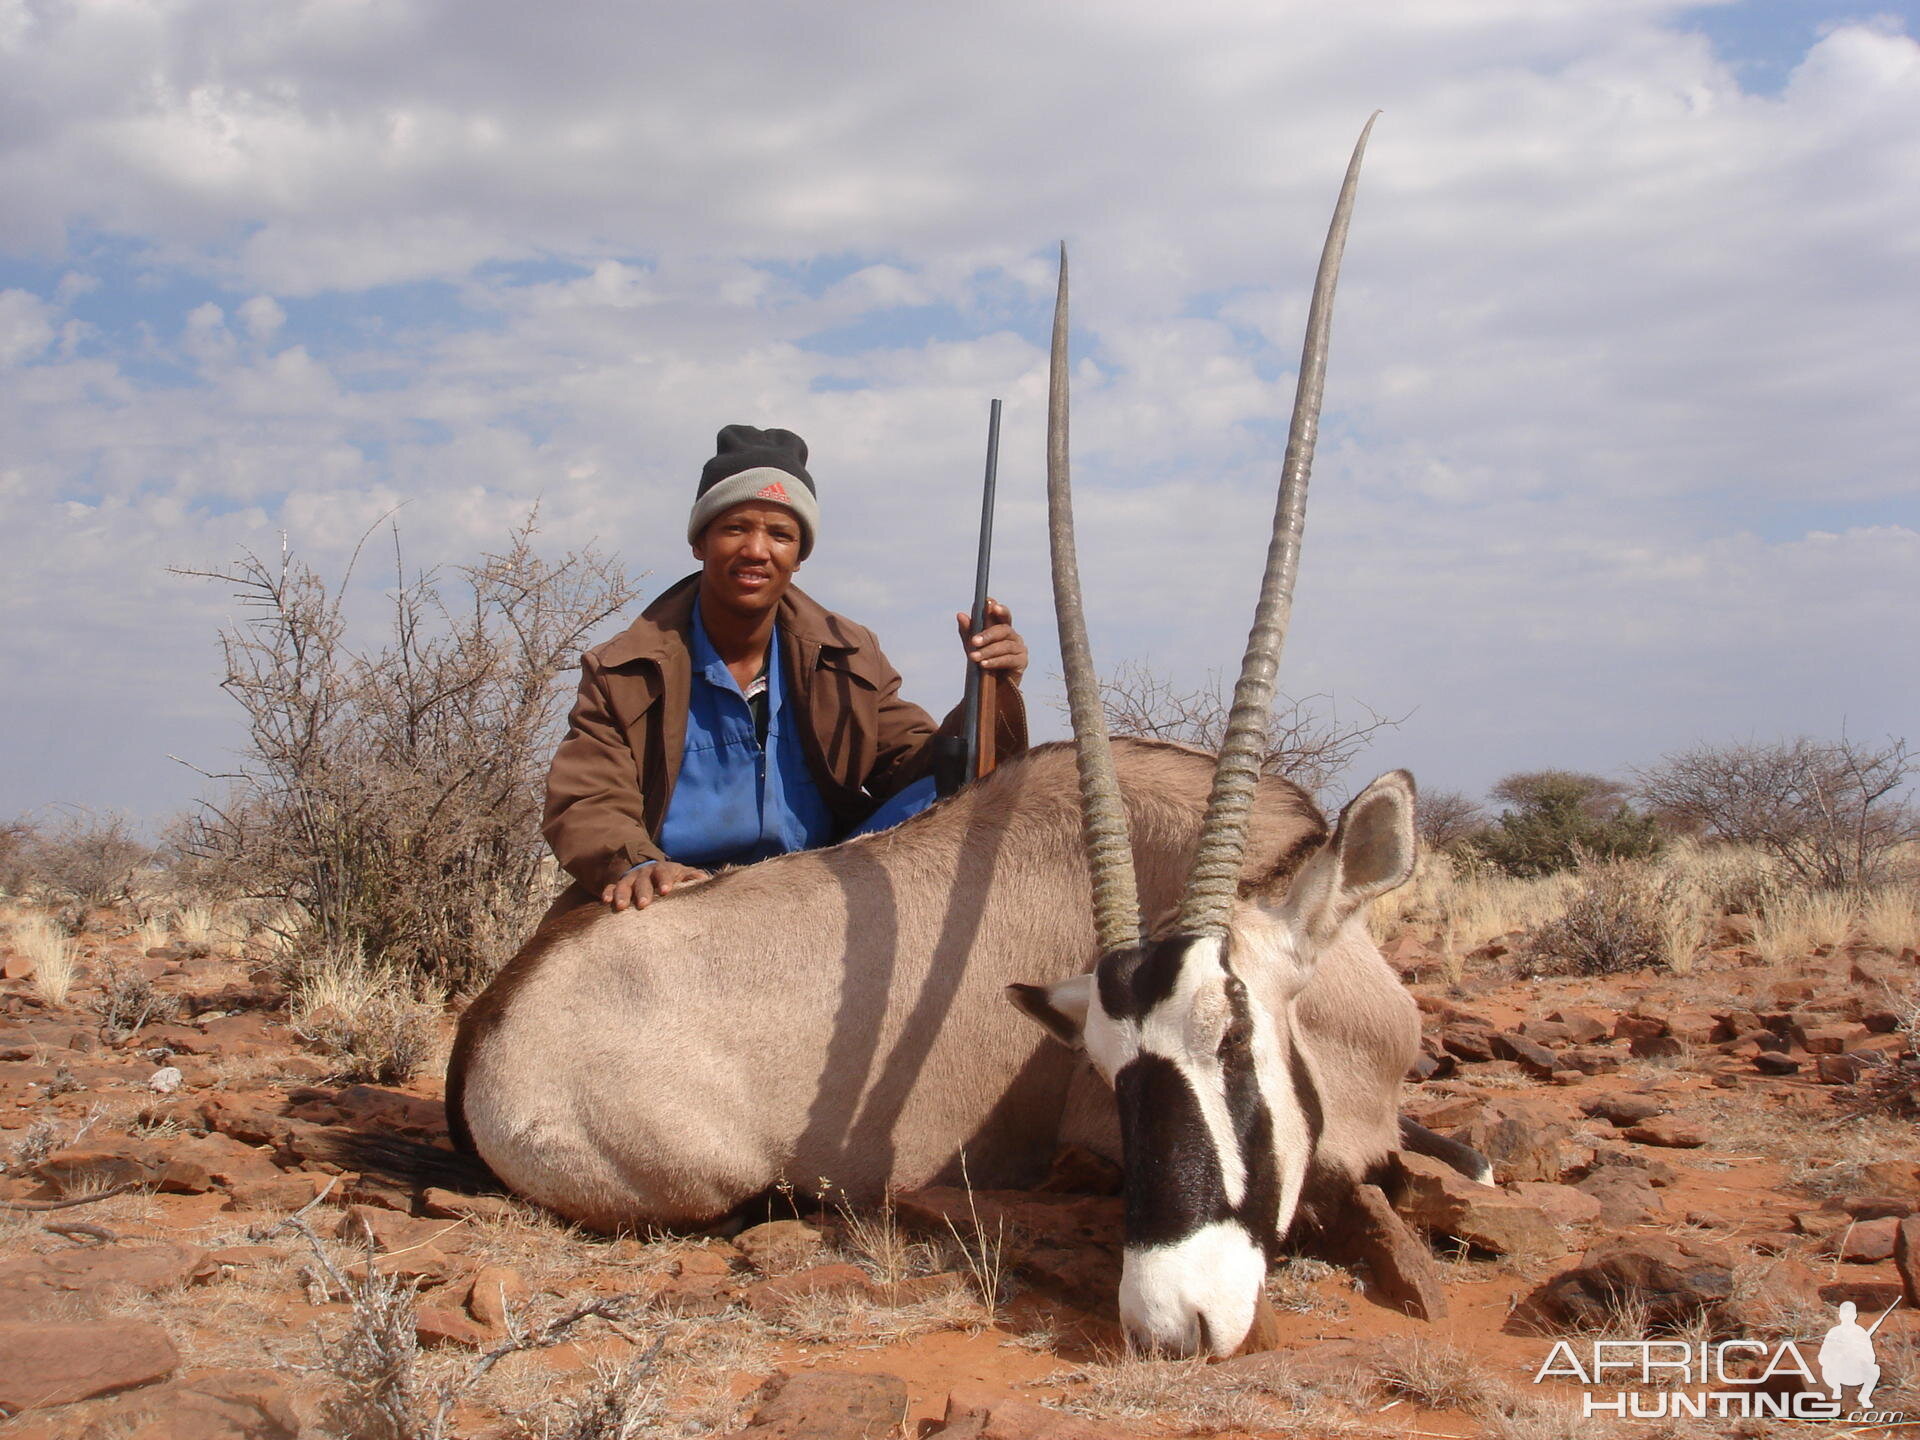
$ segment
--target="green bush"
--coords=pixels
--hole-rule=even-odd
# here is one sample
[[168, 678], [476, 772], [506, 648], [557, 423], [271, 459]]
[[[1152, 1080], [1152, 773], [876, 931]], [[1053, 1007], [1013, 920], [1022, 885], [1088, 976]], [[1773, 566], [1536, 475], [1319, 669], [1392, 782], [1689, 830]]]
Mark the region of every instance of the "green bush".
[[1604, 778], [1570, 771], [1550, 770], [1509, 775], [1492, 789], [1492, 797], [1506, 806], [1493, 824], [1479, 835], [1475, 845], [1491, 864], [1516, 877], [1533, 878], [1572, 868], [1587, 859], [1622, 860], [1649, 858], [1660, 851], [1665, 841], [1653, 817], [1633, 811], [1622, 787]]

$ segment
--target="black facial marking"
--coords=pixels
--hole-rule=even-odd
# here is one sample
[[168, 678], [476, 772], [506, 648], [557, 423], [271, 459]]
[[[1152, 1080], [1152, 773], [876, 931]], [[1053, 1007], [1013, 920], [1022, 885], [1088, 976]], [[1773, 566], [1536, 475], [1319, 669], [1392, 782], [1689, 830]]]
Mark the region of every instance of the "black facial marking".
[[[1273, 1116], [1259, 1085], [1252, 1045], [1253, 1010], [1244, 983], [1229, 971], [1224, 988], [1231, 1011], [1219, 1054], [1228, 1114], [1247, 1182], [1239, 1204], [1228, 1202], [1220, 1159], [1188, 1076], [1171, 1059], [1145, 1052], [1123, 1067], [1114, 1080], [1125, 1158], [1125, 1242], [1131, 1248], [1173, 1243], [1212, 1223], [1236, 1221], [1273, 1259], [1277, 1257], [1281, 1186], [1275, 1154]], [[1177, 935], [1131, 955], [1115, 955], [1111, 981], [1107, 960], [1101, 966], [1101, 1003], [1113, 1015], [1108, 996], [1129, 1005], [1126, 1018], [1139, 1019], [1154, 1003], [1167, 999], [1193, 937]], [[1290, 1081], [1317, 1142], [1321, 1107], [1298, 1053], [1293, 1054]]]
[[[1234, 1215], [1266, 1252], [1270, 1263], [1278, 1258], [1278, 1218], [1281, 1190], [1274, 1149], [1274, 1126], [1271, 1110], [1260, 1090], [1251, 1043], [1223, 1049], [1221, 1059], [1227, 1107], [1246, 1174], [1246, 1189]], [[1244, 983], [1230, 973], [1226, 989], [1230, 1007], [1229, 1034], [1239, 1029], [1251, 1037], [1253, 1022], [1251, 1005]]]
[[1189, 1079], [1171, 1059], [1144, 1053], [1125, 1065], [1114, 1079], [1122, 1134], [1124, 1169], [1124, 1235], [1128, 1246], [1142, 1247], [1176, 1242], [1206, 1225], [1229, 1217], [1220, 1163]]
[[1101, 1007], [1112, 1019], [1137, 1021], [1171, 996], [1185, 959], [1185, 951], [1193, 942], [1192, 936], [1174, 936], [1102, 956], [1096, 971]]

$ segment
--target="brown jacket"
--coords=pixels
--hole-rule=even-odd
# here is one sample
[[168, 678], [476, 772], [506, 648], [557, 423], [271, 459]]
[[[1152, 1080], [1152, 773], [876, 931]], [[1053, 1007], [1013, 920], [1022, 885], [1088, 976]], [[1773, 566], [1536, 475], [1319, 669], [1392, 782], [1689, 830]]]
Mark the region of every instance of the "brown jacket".
[[[549, 770], [543, 831], [561, 865], [594, 894], [640, 861], [668, 859], [654, 841], [681, 766], [691, 685], [688, 633], [700, 577], [695, 573], [662, 593], [624, 633], [583, 655], [579, 690], [564, 739]], [[869, 630], [820, 606], [795, 587], [781, 599], [776, 623], [789, 702], [803, 718], [801, 737], [810, 772], [837, 821], [847, 830], [864, 820], [876, 804], [931, 771], [935, 726], [927, 712], [898, 696], [901, 681]], [[1016, 686], [996, 685], [995, 745], [1003, 757], [1027, 748], [1024, 706]], [[957, 706], [939, 730], [958, 736], [962, 717]]]

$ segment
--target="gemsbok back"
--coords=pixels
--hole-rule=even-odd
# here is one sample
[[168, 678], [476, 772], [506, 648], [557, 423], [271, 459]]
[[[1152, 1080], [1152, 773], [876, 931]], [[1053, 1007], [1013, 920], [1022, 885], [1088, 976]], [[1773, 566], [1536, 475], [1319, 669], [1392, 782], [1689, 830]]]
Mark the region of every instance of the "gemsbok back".
[[[1271, 702], [1318, 408], [1333, 280], [1366, 133], [1347, 173], [1315, 290], [1266, 585], [1221, 758], [1151, 741], [1106, 742], [1086, 649], [1067, 510], [1066, 257], [1054, 325], [1048, 455], [1057, 590], [1077, 745], [1043, 745], [891, 831], [722, 873], [642, 910], [581, 909], [546, 922], [462, 1017], [446, 1085], [454, 1138], [515, 1191], [596, 1228], [709, 1225], [783, 1180], [809, 1191], [823, 1178], [858, 1201], [966, 1175], [977, 1186], [1025, 1185], [1046, 1172], [1079, 1061], [1033, 1028], [1005, 999], [1086, 1056], [1115, 1089], [1125, 1186], [1126, 1248], [1121, 1314], [1138, 1344], [1174, 1352], [1232, 1352], [1247, 1334], [1266, 1268], [1305, 1193], [1333, 1196], [1379, 1169], [1396, 1148], [1400, 1081], [1418, 1047], [1417, 1011], [1359, 922], [1367, 902], [1403, 882], [1414, 866], [1413, 783], [1400, 771], [1379, 779], [1346, 807], [1334, 832], [1297, 787], [1257, 773], [1252, 741]], [[1142, 919], [1175, 914], [1171, 931], [1144, 942]], [[1088, 860], [1076, 768], [1097, 777], [1085, 809]]]

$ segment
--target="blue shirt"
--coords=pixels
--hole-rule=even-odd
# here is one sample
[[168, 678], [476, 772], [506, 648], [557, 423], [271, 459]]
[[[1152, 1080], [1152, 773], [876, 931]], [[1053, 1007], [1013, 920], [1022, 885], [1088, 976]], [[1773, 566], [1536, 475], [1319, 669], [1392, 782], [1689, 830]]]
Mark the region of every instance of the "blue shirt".
[[777, 632], [770, 638], [766, 704], [769, 720], [766, 744], [761, 745], [745, 695], [708, 637], [696, 599], [692, 617], [689, 652], [692, 674], [685, 742], [680, 769], [657, 839], [662, 849], [677, 862], [703, 869], [746, 863], [827, 843], [833, 839], [834, 819], [807, 766], [797, 725], [789, 714]]

